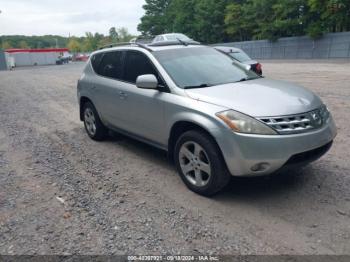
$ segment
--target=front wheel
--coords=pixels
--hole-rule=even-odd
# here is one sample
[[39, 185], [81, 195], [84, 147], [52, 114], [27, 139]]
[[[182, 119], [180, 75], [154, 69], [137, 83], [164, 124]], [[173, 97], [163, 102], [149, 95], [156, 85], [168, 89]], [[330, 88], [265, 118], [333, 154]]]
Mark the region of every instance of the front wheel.
[[193, 130], [194, 131], [189, 131], [180, 136], [176, 144], [175, 149], [174, 157], [176, 167], [182, 179], [189, 189], [201, 195], [208, 196], [212, 196], [224, 188], [228, 183], [230, 179], [230, 175], [222, 156], [219, 148], [213, 139], [205, 133], [201, 131]]
[[95, 109], [94, 105], [90, 102], [86, 102], [84, 105], [83, 109], [83, 113], [84, 119], [83, 117], [85, 129], [90, 138], [97, 141], [101, 141], [105, 139], [108, 133], [108, 129], [104, 126], [100, 119], [96, 109]]

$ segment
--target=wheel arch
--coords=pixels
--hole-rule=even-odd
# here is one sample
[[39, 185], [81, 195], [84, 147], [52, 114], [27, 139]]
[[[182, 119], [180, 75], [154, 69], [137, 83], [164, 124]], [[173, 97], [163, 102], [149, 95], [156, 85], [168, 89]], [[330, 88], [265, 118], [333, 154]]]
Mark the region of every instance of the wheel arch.
[[80, 99], [79, 104], [79, 108], [80, 120], [83, 121], [83, 111], [84, 105], [88, 102], [92, 103], [93, 105], [93, 102], [88, 97], [84, 96], [83, 95]]
[[168, 140], [168, 154], [169, 160], [173, 161], [175, 145], [179, 137], [184, 133], [191, 130], [197, 130], [204, 133], [214, 140], [213, 141], [216, 143], [221, 153], [221, 150], [215, 138], [211, 133], [208, 128], [207, 128], [201, 124], [194, 122], [186, 120], [182, 120], [174, 123], [171, 128]]

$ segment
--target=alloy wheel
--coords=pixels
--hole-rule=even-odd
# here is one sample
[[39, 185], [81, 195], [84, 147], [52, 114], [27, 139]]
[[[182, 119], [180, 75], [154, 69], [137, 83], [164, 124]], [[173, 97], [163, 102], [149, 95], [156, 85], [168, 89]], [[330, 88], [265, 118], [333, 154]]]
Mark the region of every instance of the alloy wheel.
[[90, 108], [86, 108], [84, 114], [84, 119], [86, 127], [87, 130], [90, 135], [93, 136], [96, 134], [96, 120], [93, 112]]
[[192, 184], [196, 186], [201, 187], [205, 186], [209, 183], [211, 175], [211, 167], [210, 163], [209, 158], [205, 150], [196, 142], [191, 141], [183, 144], [180, 149], [179, 154], [179, 160], [181, 169], [187, 180]]

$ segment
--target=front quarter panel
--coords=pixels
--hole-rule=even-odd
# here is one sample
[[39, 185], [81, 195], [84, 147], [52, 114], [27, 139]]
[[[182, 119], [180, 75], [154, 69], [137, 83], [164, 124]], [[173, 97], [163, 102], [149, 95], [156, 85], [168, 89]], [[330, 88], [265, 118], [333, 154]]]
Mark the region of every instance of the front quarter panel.
[[227, 108], [219, 106], [206, 103], [198, 100], [192, 99], [186, 96], [171, 95], [166, 97], [164, 102], [166, 105], [164, 108], [164, 116], [166, 121], [166, 125], [167, 135], [163, 137], [163, 143], [167, 144], [172, 127], [178, 122], [183, 121], [189, 122], [197, 125], [208, 131], [211, 134], [215, 133], [214, 130], [222, 128], [227, 128], [215, 115], [216, 113], [227, 109]]

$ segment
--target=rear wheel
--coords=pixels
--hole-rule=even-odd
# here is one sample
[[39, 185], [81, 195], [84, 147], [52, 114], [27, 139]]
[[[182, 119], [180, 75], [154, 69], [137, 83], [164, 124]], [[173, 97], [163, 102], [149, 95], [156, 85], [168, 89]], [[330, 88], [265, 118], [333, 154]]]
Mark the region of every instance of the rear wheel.
[[180, 136], [176, 144], [174, 156], [176, 167], [182, 179], [189, 189], [199, 194], [206, 196], [211, 196], [223, 189], [228, 183], [231, 178], [221, 154], [220, 150], [214, 140], [204, 132], [195, 130], [193, 131], [189, 131]]
[[108, 133], [108, 129], [104, 126], [100, 119], [98, 114], [94, 106], [91, 102], [86, 102], [83, 107], [83, 117], [85, 129], [90, 138], [97, 141], [101, 141], [105, 139]]

